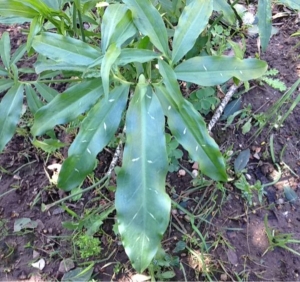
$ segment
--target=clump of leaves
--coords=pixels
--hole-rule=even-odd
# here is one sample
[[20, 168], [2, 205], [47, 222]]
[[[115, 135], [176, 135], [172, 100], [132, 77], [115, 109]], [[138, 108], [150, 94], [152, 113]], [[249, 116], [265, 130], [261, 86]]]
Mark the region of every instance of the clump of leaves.
[[209, 112], [214, 110], [219, 101], [218, 97], [216, 96], [216, 92], [214, 88], [210, 87], [206, 87], [192, 92], [188, 99], [199, 112], [204, 115], [207, 115]]
[[279, 79], [273, 78], [275, 76], [280, 72], [276, 69], [270, 69], [259, 79], [263, 82], [264, 82], [273, 88], [278, 90], [281, 91], [285, 91], [287, 88], [284, 82]]
[[94, 256], [99, 256], [99, 255], [101, 252], [101, 247], [100, 245], [101, 243], [98, 238], [97, 238], [84, 234], [77, 236], [76, 237], [74, 240], [74, 244], [78, 247], [80, 256], [83, 260], [84, 259]]
[[[36, 51], [38, 59], [35, 65], [35, 71], [38, 75], [37, 81], [21, 81], [16, 64], [20, 56], [10, 56], [10, 42], [8, 33], [4, 33], [1, 39], [1, 58], [5, 68], [0, 68], [1, 83], [7, 91], [0, 104], [0, 151], [14, 135], [21, 114], [24, 90], [29, 108], [34, 115], [34, 121], [31, 132], [34, 141], [53, 136], [53, 128], [58, 125], [66, 124], [83, 116], [78, 133], [68, 151], [68, 158], [63, 162], [57, 185], [65, 191], [71, 191], [81, 186], [85, 178], [94, 170], [96, 157], [112, 139], [119, 128], [125, 111], [126, 138], [121, 168], [117, 169], [117, 186], [115, 200], [119, 233], [126, 252], [136, 270], [142, 272], [151, 262], [160, 246], [160, 242], [169, 222], [171, 202], [165, 190], [165, 182], [168, 169], [168, 160], [165, 127], [166, 119], [170, 131], [174, 137], [188, 152], [192, 160], [197, 162], [202, 173], [215, 181], [227, 181], [225, 162], [218, 146], [208, 133], [204, 119], [190, 102], [181, 93], [178, 80], [196, 84], [203, 87], [210, 87], [224, 83], [233, 77], [236, 82], [260, 78], [268, 68], [266, 62], [252, 58], [244, 59], [239, 57], [207, 56], [204, 45], [186, 59], [187, 54], [195, 45], [207, 27], [214, 9], [219, 11], [225, 8], [224, 16], [230, 22], [235, 22], [234, 13], [227, 13], [232, 10], [227, 1], [197, 0], [179, 2], [178, 6], [171, 1], [125, 0], [109, 4], [105, 9], [101, 6], [95, 10], [94, 1], [2, 0], [0, 4], [0, 16], [11, 22], [31, 21], [27, 43], [21, 48], [31, 54]], [[59, 95], [46, 84], [69, 83], [66, 90]], [[85, 30], [83, 19], [96, 28]], [[176, 22], [176, 30], [172, 25], [170, 30], [170, 22]], [[58, 74], [65, 79], [54, 79]]]

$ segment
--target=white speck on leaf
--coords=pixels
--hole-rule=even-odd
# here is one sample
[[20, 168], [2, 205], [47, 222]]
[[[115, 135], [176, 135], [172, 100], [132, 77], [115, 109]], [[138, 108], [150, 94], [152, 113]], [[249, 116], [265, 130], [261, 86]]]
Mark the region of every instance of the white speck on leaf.
[[184, 136], [186, 133], [187, 129], [185, 128], [183, 132]]
[[135, 162], [139, 160], [141, 158], [140, 157], [132, 159], [132, 162]]
[[241, 70], [240, 72], [242, 74], [243, 74]]
[[171, 106], [170, 107], [169, 105], [168, 110], [171, 110]]
[[153, 162], [154, 161], [148, 160], [147, 161], [147, 162], [152, 164]]
[[107, 128], [105, 121], [103, 125], [104, 127], [105, 132]]
[[77, 172], [79, 172], [79, 170], [77, 168], [73, 169]]
[[90, 152], [89, 148], [87, 148], [87, 152], [90, 154], [91, 154], [91, 150]]
[[207, 70], [207, 69], [204, 64], [203, 67], [205, 70], [206, 72]]
[[114, 102], [116, 100], [114, 99], [110, 99], [109, 102]]
[[199, 147], [197, 145], [196, 147], [196, 151], [198, 151]]

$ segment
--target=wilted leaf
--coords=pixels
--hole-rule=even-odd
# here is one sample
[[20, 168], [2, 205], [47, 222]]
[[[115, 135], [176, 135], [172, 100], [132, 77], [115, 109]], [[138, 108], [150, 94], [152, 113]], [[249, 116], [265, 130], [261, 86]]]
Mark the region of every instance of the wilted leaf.
[[290, 203], [295, 204], [298, 199], [298, 196], [294, 190], [290, 187], [289, 186], [285, 186], [284, 189], [284, 194], [286, 198]]
[[236, 173], [238, 173], [242, 171], [247, 165], [249, 161], [250, 157], [250, 150], [249, 148], [241, 152], [240, 153], [234, 162], [234, 169]]

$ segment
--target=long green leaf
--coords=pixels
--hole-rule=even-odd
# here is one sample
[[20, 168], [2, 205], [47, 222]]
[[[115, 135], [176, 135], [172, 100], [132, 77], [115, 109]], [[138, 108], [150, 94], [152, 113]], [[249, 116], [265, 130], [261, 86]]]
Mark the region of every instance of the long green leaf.
[[23, 44], [19, 46], [17, 50], [16, 50], [12, 56], [11, 60], [11, 64], [15, 64], [22, 58], [26, 51], [26, 46], [27, 45]]
[[215, 11], [222, 12], [225, 20], [232, 25], [234, 25], [236, 22], [236, 16], [232, 8], [228, 3], [226, 0], [214, 0], [213, 3], [213, 8]]
[[103, 86], [105, 96], [108, 97], [109, 91], [109, 76], [112, 65], [114, 64], [121, 52], [121, 49], [117, 46], [114, 44], [112, 44], [108, 49], [103, 58], [101, 65], [101, 75]]
[[247, 81], [253, 79], [259, 78], [264, 74], [267, 69], [267, 62], [256, 59], [251, 58], [242, 60], [235, 57], [219, 56], [204, 56], [202, 57], [195, 57], [183, 62], [176, 67], [175, 71], [177, 79], [198, 84], [204, 86], [212, 86], [224, 83], [231, 78], [235, 77], [242, 81]]
[[38, 110], [38, 109], [42, 107], [43, 105], [42, 101], [40, 100], [37, 94], [34, 90], [31, 85], [27, 84], [25, 86], [25, 91], [26, 95], [27, 103], [32, 113], [35, 114]]
[[24, 91], [23, 85], [15, 85], [10, 89], [2, 99], [0, 105], [0, 153], [4, 149], [5, 145], [10, 141], [14, 134], [19, 120], [21, 115], [23, 98], [23, 89]]
[[124, 4], [112, 4], [107, 7], [103, 16], [103, 18], [101, 26], [101, 47], [103, 54], [106, 51], [110, 44], [110, 43], [117, 43], [113, 41], [111, 42], [111, 38], [115, 31], [117, 25], [120, 21], [125, 15], [128, 9]]
[[85, 66], [80, 65], [76, 65], [64, 62], [56, 62], [52, 60], [42, 60], [44, 61], [39, 61], [35, 63], [35, 70], [37, 74], [39, 74], [45, 71], [52, 70], [50, 71], [64, 70], [80, 72], [84, 73], [87, 69], [87, 67]]
[[90, 110], [87, 116], [82, 123], [79, 133], [76, 137], [69, 150], [68, 157], [63, 164], [59, 177], [58, 186], [64, 190], [69, 191], [79, 186], [88, 174], [92, 172], [95, 166], [96, 156], [108, 143], [112, 138], [118, 127], [121, 120], [122, 114], [125, 108], [129, 89], [129, 85], [122, 85], [112, 90], [108, 100], [103, 98]]
[[172, 61], [175, 65], [179, 60], [183, 58], [186, 53], [194, 46], [196, 40], [207, 24], [211, 14], [213, 10], [213, 0], [196, 0], [198, 1], [193, 1], [188, 5], [184, 9], [179, 19], [179, 21], [175, 31], [173, 42]]
[[42, 83], [36, 83], [36, 88], [40, 94], [47, 102], [51, 102], [59, 93], [54, 89]]
[[291, 8], [296, 10], [300, 10], [300, 4], [299, 0], [279, 0], [277, 1]]
[[103, 93], [101, 80], [97, 79], [93, 79], [93, 80], [82, 82], [69, 88], [63, 93], [57, 96], [48, 104], [39, 109], [35, 115], [35, 120], [31, 131], [34, 136], [38, 136], [53, 128], [55, 126], [59, 124], [63, 124], [73, 120], [81, 114], [85, 112], [90, 109], [93, 104], [98, 100]]
[[145, 82], [145, 78], [141, 76], [134, 95], [128, 109], [126, 119], [126, 143], [123, 158], [123, 164], [117, 176], [117, 187], [115, 203], [117, 212], [118, 227], [125, 250], [131, 261], [135, 269], [140, 273], [147, 268], [157, 251], [164, 232], [168, 226], [170, 210], [170, 200], [165, 191], [165, 181], [167, 170], [167, 155], [164, 128], [165, 120], [159, 102], [156, 96], [152, 94], [152, 90]]
[[79, 40], [73, 38], [67, 37], [57, 34], [45, 32], [40, 35], [35, 37], [32, 44], [33, 48], [39, 53], [55, 61], [68, 63], [72, 65], [80, 65], [87, 66], [95, 61], [99, 57], [101, 56], [101, 52], [88, 44]]
[[0, 51], [1, 57], [1, 59], [3, 63], [7, 70], [8, 69], [10, 68], [10, 56], [11, 48], [10, 41], [10, 37], [8, 32], [4, 32], [2, 35], [0, 42], [0, 47], [1, 53]]
[[0, 79], [0, 93], [5, 91], [11, 87], [12, 85], [13, 87], [14, 81], [10, 79], [9, 79]]
[[174, 72], [164, 61], [159, 61], [159, 70], [163, 77], [163, 81], [167, 88], [160, 86], [155, 87], [157, 95], [163, 108], [165, 114], [168, 118], [168, 123], [171, 131], [178, 141], [188, 151], [190, 156], [194, 161], [198, 162], [201, 172], [215, 180], [220, 181], [226, 181], [227, 179], [225, 163], [217, 144], [215, 142], [210, 136], [206, 127], [206, 125], [202, 117], [195, 109], [191, 103], [184, 99], [180, 92], [180, 89]]
[[168, 40], [167, 31], [161, 16], [156, 8], [152, 4], [150, 0], [124, 0], [123, 2], [127, 5], [132, 12], [133, 20], [139, 31], [145, 35], [149, 36], [149, 37], [156, 48], [161, 51], [164, 55], [168, 57], [170, 52], [168, 46]]
[[45, 15], [49, 15], [52, 11], [52, 9], [42, 1], [30, 0], [13, 0], [16, 2], [20, 4], [22, 4], [35, 10], [39, 12], [40, 14]]
[[11, 17], [9, 18], [16, 17], [15, 20], [16, 23], [18, 18], [24, 18], [31, 19], [40, 14], [39, 13], [39, 12], [25, 5], [24, 4], [14, 0], [1, 0], [0, 3], [0, 15], [4, 17]]
[[110, 43], [116, 43], [118, 47], [119, 46], [125, 47], [123, 46], [127, 44], [128, 44], [132, 38], [133, 37], [134, 37], [137, 32], [137, 30], [133, 22], [131, 14], [131, 11], [127, 10], [126, 14], [125, 14], [121, 20], [117, 25], [114, 32], [111, 37]]
[[271, 4], [271, 0], [259, 0], [258, 3], [258, 10], [257, 15], [259, 20], [258, 25], [259, 29], [260, 41], [263, 53], [265, 51], [266, 51], [267, 46], [271, 36], [272, 26], [272, 15]]
[[121, 66], [130, 63], [135, 62], [144, 63], [150, 61], [154, 59], [159, 58], [159, 54], [156, 53], [150, 50], [139, 49], [135, 48], [126, 48], [121, 50], [121, 53], [116, 62], [116, 64]]

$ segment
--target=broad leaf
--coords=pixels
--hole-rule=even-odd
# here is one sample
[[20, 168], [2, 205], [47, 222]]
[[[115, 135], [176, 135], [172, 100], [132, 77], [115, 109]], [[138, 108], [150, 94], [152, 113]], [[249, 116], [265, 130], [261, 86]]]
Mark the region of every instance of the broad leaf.
[[159, 63], [159, 71], [163, 77], [163, 81], [166, 86], [166, 89], [162, 86], [156, 86], [155, 89], [162, 106], [165, 114], [168, 118], [168, 123], [171, 131], [179, 143], [188, 151], [191, 158], [198, 163], [201, 171], [202, 172], [213, 179], [219, 181], [226, 181], [227, 179], [225, 164], [224, 160], [216, 143], [209, 135], [205, 122], [200, 114], [195, 109], [192, 104], [183, 98], [174, 72], [169, 65], [160, 60]]
[[212, 86], [221, 84], [229, 80], [230, 78], [235, 77], [242, 81], [247, 81], [253, 79], [259, 78], [264, 74], [267, 69], [267, 62], [256, 59], [251, 58], [242, 60], [235, 57], [219, 56], [204, 56], [202, 57], [195, 57], [185, 61], [177, 66], [175, 69], [177, 79], [198, 84], [204, 86]]
[[39, 12], [40, 14], [45, 15], [49, 15], [53, 10], [47, 5], [42, 1], [30, 0], [14, 0], [14, 1], [24, 5], [33, 9]]
[[10, 79], [0, 79], [0, 93], [5, 91], [11, 87], [14, 83], [14, 81]]
[[226, 0], [214, 0], [213, 3], [213, 9], [218, 12], [222, 12], [225, 20], [232, 25], [234, 25], [236, 22], [236, 16], [233, 10]]
[[111, 37], [110, 43], [116, 43], [118, 47], [119, 46], [123, 45], [122, 46], [126, 45], [137, 32], [137, 30], [133, 22], [131, 15], [131, 11], [128, 10], [121, 20], [117, 25]]
[[128, 9], [124, 4], [110, 4], [106, 9], [103, 18], [101, 26], [101, 47], [103, 54], [106, 51], [110, 44], [111, 43], [118, 43], [114, 41], [111, 41], [111, 37], [112, 37], [115, 31], [117, 25], [125, 15]]
[[81, 114], [85, 112], [90, 109], [93, 104], [98, 100], [103, 93], [101, 80], [97, 79], [88, 81], [82, 82], [71, 87], [61, 94], [56, 96], [50, 103], [46, 105], [39, 109], [35, 115], [35, 120], [33, 126], [31, 130], [33, 135], [37, 136], [41, 135], [55, 126], [59, 124], [63, 124], [73, 120]]
[[291, 8], [296, 10], [300, 10], [300, 5], [299, 0], [279, 0], [277, 1]]
[[168, 117], [168, 124], [171, 131], [181, 145], [188, 151], [191, 158], [199, 164], [200, 171], [204, 174], [217, 181], [226, 181], [227, 179], [226, 168], [224, 160], [216, 143], [210, 136], [206, 127], [206, 123], [198, 112], [196, 111], [191, 103], [184, 99], [182, 101], [182, 105], [178, 106], [170, 93], [162, 86], [156, 86], [155, 88], [158, 97], [164, 110], [165, 115]]
[[194, 1], [185, 7], [179, 19], [179, 21], [174, 34], [173, 42], [172, 61], [175, 65], [179, 60], [183, 58], [186, 53], [193, 47], [197, 39], [200, 34], [204, 29], [207, 24], [213, 9], [213, 0], [197, 0], [199, 1]]
[[42, 60], [44, 61], [39, 61], [35, 63], [35, 70], [37, 74], [39, 74], [45, 71], [51, 70], [53, 71], [60, 70], [64, 70], [80, 72], [84, 73], [87, 69], [87, 67], [86, 66], [71, 64], [67, 62], [56, 62], [52, 60]]
[[108, 99], [102, 99], [91, 109], [82, 123], [79, 133], [76, 137], [69, 150], [68, 157], [63, 164], [59, 177], [58, 186], [64, 190], [69, 191], [80, 185], [88, 174], [92, 172], [95, 166], [96, 158], [97, 154], [105, 147], [112, 138], [114, 134], [117, 130], [126, 104], [129, 89], [128, 85], [122, 85], [115, 88], [110, 94]]
[[31, 49], [33, 40], [36, 35], [41, 31], [43, 26], [43, 22], [44, 20], [42, 16], [38, 16], [34, 17], [30, 25], [30, 28], [29, 33], [27, 39], [26, 47], [28, 54], [30, 50]]
[[80, 65], [87, 66], [95, 61], [99, 57], [101, 56], [101, 52], [88, 44], [79, 40], [72, 38], [63, 36], [58, 34], [50, 33], [45, 32], [40, 35], [35, 37], [32, 44], [33, 48], [39, 53], [55, 61], [68, 63], [72, 65]]
[[168, 57], [169, 53], [167, 31], [161, 16], [156, 8], [152, 4], [150, 0], [124, 0], [123, 2], [127, 5], [132, 12], [133, 20], [139, 31], [145, 35], [149, 36], [149, 37], [156, 48], [161, 51], [164, 55]]
[[23, 3], [21, 3], [15, 0], [1, 0], [0, 3], [0, 15], [3, 17], [16, 17], [16, 22], [19, 17], [22, 18], [27, 18], [31, 19], [40, 14], [39, 13], [39, 12], [27, 6]]
[[37, 90], [40, 94], [47, 102], [51, 102], [59, 93], [54, 89], [42, 83], [36, 83], [36, 88]]
[[236, 159], [235, 158], [234, 165], [234, 169], [236, 173], [238, 173], [242, 171], [247, 165], [249, 161], [250, 157], [250, 149], [246, 149], [241, 152], [240, 153]]
[[259, 29], [260, 41], [263, 53], [265, 51], [266, 51], [267, 46], [271, 36], [272, 26], [272, 15], [271, 0], [259, 0], [258, 3], [258, 10], [257, 15], [259, 20], [258, 25]]
[[27, 103], [29, 107], [29, 108], [34, 115], [38, 110], [38, 109], [42, 107], [43, 105], [42, 101], [40, 100], [37, 94], [34, 90], [31, 85], [27, 84], [25, 86], [25, 90]]
[[2, 35], [0, 42], [1, 58], [1, 59], [3, 63], [7, 70], [8, 69], [10, 68], [10, 53], [11, 49], [9, 33], [8, 32], [4, 32]]
[[145, 81], [145, 79], [142, 74], [133, 97], [128, 109], [126, 119], [126, 143], [124, 151], [122, 167], [118, 173], [117, 180], [117, 187], [115, 203], [117, 212], [118, 228], [125, 250], [131, 261], [135, 269], [140, 273], [146, 269], [157, 252], [160, 242], [169, 222], [170, 204], [170, 200], [165, 191], [165, 180], [168, 167], [164, 127], [165, 121], [159, 102], [156, 96], [152, 94], [152, 90]]
[[26, 51], [26, 46], [27, 45], [23, 44], [19, 46], [17, 50], [16, 50], [12, 56], [11, 61], [12, 64], [15, 64], [22, 58]]
[[104, 56], [101, 65], [101, 75], [103, 86], [105, 96], [108, 97], [109, 89], [109, 76], [112, 65], [114, 64], [121, 52], [121, 49], [114, 44], [110, 46]]
[[21, 115], [22, 110], [23, 98], [23, 89], [24, 91], [23, 85], [15, 85], [10, 89], [2, 99], [0, 105], [0, 153], [4, 149], [5, 145], [10, 141], [14, 134], [19, 120]]
[[159, 54], [156, 53], [150, 50], [138, 49], [134, 48], [130, 48], [126, 49], [126, 48], [121, 50], [121, 53], [116, 62], [116, 65], [120, 65], [121, 66], [126, 65], [133, 62], [144, 63], [150, 61], [154, 59], [159, 58]]

